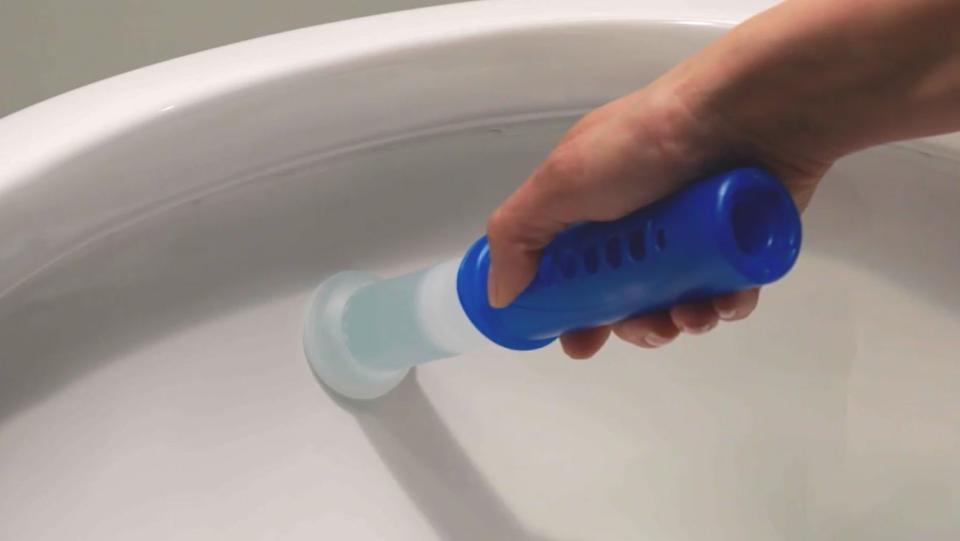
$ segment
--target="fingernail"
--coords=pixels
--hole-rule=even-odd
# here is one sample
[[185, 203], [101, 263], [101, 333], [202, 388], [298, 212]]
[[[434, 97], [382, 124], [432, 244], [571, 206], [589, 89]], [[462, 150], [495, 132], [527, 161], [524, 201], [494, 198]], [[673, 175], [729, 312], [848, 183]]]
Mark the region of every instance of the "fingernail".
[[674, 339], [672, 338], [665, 337], [655, 333], [648, 333], [644, 339], [647, 344], [653, 347], [659, 347], [668, 344]]
[[499, 305], [499, 287], [492, 266], [488, 272], [488, 302], [491, 307], [498, 308], [503, 307]]
[[734, 319], [738, 312], [734, 309], [728, 309], [722, 310], [718, 309], [717, 312], [720, 319], [727, 321]]
[[716, 326], [715, 322], [701, 326], [695, 327], [684, 327], [685, 332], [695, 335], [705, 334], [711, 330]]

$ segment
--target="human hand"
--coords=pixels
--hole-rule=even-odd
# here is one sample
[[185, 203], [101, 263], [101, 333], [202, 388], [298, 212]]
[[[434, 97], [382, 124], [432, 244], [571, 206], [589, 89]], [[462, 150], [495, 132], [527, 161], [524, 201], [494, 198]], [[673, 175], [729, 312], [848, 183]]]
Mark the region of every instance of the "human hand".
[[[853, 151], [890, 141], [960, 129], [960, 35], [950, 30], [960, 23], [960, 3], [941, 0], [850, 0], [790, 0], [745, 22], [644, 89], [600, 107], [575, 124], [528, 179], [490, 216], [488, 231], [491, 259], [488, 296], [493, 307], [507, 306], [534, 278], [541, 250], [560, 231], [577, 222], [615, 220], [682, 187], [686, 182], [723, 168], [749, 164], [766, 167], [782, 180], [801, 210], [807, 205], [820, 179], [836, 159]], [[651, 348], [666, 344], [683, 332], [702, 335], [720, 322], [745, 319], [757, 305], [759, 291], [752, 289], [597, 328], [568, 333], [560, 338], [565, 351], [573, 358], [590, 358], [612, 333], [636, 345]]]
[[[694, 119], [678, 96], [665, 93], [655, 86], [611, 103], [587, 115], [571, 129], [535, 172], [491, 217], [488, 228], [491, 253], [490, 298], [493, 306], [505, 306], [529, 284], [536, 272], [540, 251], [556, 234], [575, 222], [615, 220], [668, 194], [692, 179], [720, 166], [744, 151], [745, 141], [729, 134], [707, 133], [707, 124]], [[642, 316], [603, 327], [569, 333], [560, 338], [565, 351], [574, 358], [591, 357], [612, 333], [641, 347], [658, 347], [671, 341], [681, 333], [702, 334], [714, 328], [720, 320], [734, 321], [748, 316], [756, 305], [759, 292], [755, 289], [719, 297], [706, 301], [676, 306], [668, 311]], [[825, 167], [803, 163], [781, 164], [770, 159], [766, 165], [783, 179], [800, 204], [806, 201]]]

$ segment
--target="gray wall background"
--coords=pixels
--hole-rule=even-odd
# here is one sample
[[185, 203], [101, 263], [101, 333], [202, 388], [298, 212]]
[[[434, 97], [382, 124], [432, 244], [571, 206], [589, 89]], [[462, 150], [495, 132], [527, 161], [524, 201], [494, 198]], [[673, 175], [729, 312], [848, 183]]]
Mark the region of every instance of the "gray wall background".
[[0, 117], [71, 89], [136, 68], [190, 53], [263, 35], [349, 18], [450, 2], [443, 0], [0, 0]]

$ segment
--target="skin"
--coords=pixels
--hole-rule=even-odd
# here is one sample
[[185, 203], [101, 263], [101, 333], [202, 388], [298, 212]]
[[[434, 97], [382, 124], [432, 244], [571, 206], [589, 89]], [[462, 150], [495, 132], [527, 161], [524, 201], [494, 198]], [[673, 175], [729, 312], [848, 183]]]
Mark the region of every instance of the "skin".
[[[810, 201], [819, 182], [835, 161], [850, 153], [887, 142], [960, 130], [960, 2], [953, 0], [789, 0], [745, 22], [646, 87], [596, 109], [575, 124], [525, 182], [491, 214], [487, 229], [491, 253], [488, 299], [495, 308], [509, 305], [534, 277], [542, 248], [559, 232], [577, 221], [615, 220], [678, 189], [686, 183], [712, 171], [743, 164], [763, 165], [780, 177], [802, 210]], [[594, 355], [612, 334], [643, 348], [661, 347], [683, 334], [709, 333], [720, 321], [737, 321], [749, 316], [758, 303], [758, 289], [720, 297], [560, 337], [566, 354], [579, 360]]]

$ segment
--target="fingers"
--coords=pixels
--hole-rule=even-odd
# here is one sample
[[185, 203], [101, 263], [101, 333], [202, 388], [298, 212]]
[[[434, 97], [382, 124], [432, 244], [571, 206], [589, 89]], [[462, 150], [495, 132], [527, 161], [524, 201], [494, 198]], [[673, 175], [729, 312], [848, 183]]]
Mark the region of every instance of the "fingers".
[[670, 311], [670, 317], [674, 324], [685, 333], [695, 335], [704, 334], [715, 328], [719, 321], [719, 317], [711, 302], [705, 301], [696, 303], [684, 304], [673, 307]]
[[564, 351], [569, 357], [579, 360], [592, 357], [605, 343], [608, 339], [612, 329], [608, 326], [604, 326], [597, 328], [589, 329], [571, 332], [561, 336], [560, 341]]
[[648, 348], [656, 348], [667, 344], [674, 340], [679, 334], [681, 330], [675, 325], [668, 312], [660, 312], [622, 321], [613, 325], [613, 332], [621, 339], [638, 346]]
[[667, 311], [646, 315], [622, 321], [607, 327], [569, 333], [561, 337], [561, 343], [566, 354], [575, 359], [585, 359], [591, 357], [604, 345], [612, 331], [620, 339], [643, 348], [653, 349], [669, 344], [682, 333], [697, 335], [705, 334], [717, 326], [720, 321], [737, 321], [748, 317], [757, 306], [760, 288], [756, 288], [716, 297], [706, 301], [678, 305]]
[[713, 308], [719, 318], [724, 321], [736, 321], [744, 319], [751, 314], [757, 305], [759, 297], [759, 287], [714, 298], [712, 301]]

